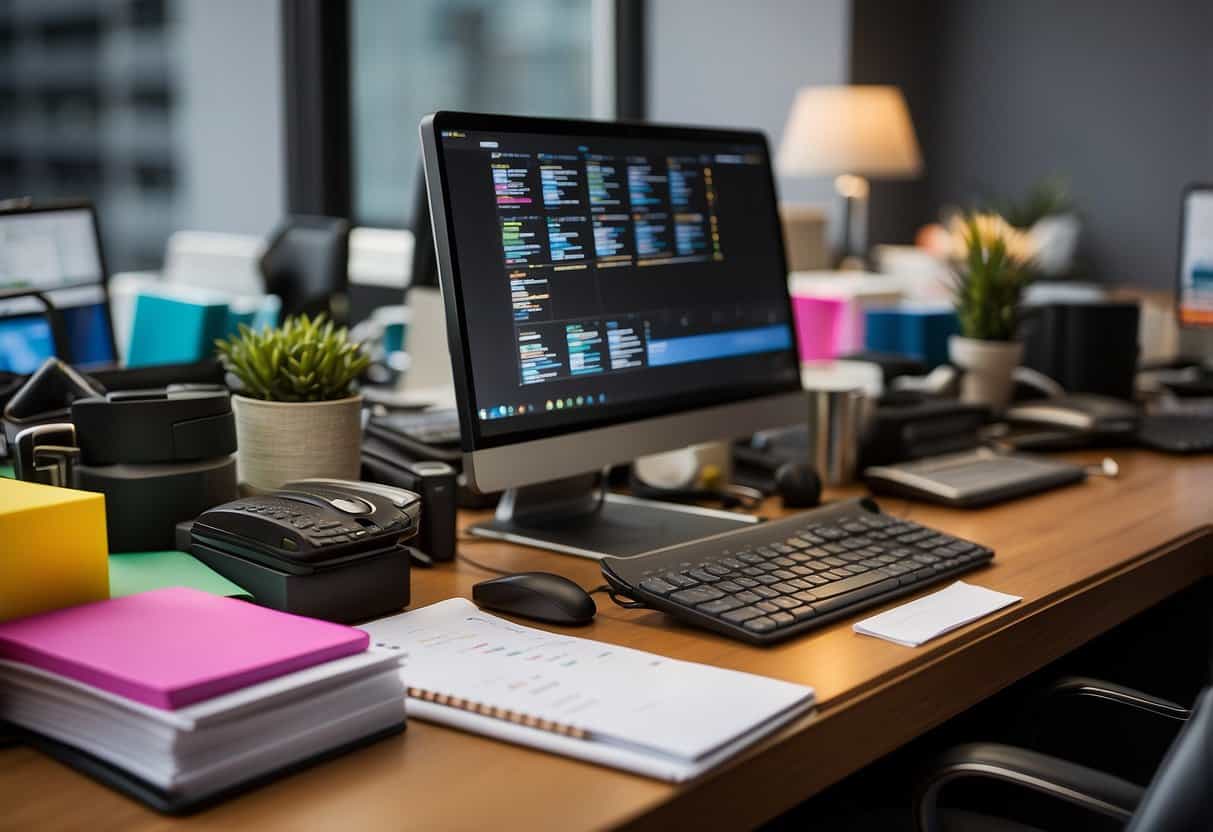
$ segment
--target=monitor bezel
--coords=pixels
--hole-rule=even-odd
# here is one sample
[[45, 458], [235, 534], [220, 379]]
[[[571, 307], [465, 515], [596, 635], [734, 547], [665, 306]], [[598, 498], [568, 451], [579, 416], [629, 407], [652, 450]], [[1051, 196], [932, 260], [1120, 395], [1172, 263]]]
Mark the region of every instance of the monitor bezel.
[[786, 292], [787, 261], [778, 209], [778, 195], [769, 144], [764, 134], [758, 131], [661, 124], [527, 117], [441, 111], [425, 116], [420, 126], [425, 176], [440, 285], [444, 301], [463, 451], [467, 453], [500, 448], [546, 439], [582, 434], [615, 426], [641, 424], [649, 420], [691, 413], [699, 410], [757, 401], [801, 391], [799, 380], [738, 385], [722, 396], [714, 391], [653, 400], [642, 408], [630, 407], [627, 413], [603, 411], [603, 416], [572, 425], [519, 429], [508, 433], [486, 436], [480, 430], [464, 312], [462, 280], [454, 253], [456, 242], [445, 171], [440, 131], [451, 129], [561, 135], [595, 135], [611, 138], [701, 141], [761, 145], [771, 190], [770, 222], [776, 230], [776, 252], [781, 275], [785, 276], [787, 319], [792, 337], [789, 353], [797, 364], [799, 354], [790, 296]]
[[[90, 216], [101, 273], [100, 283], [103, 307], [108, 330], [110, 353], [113, 358], [109, 365], [116, 366], [121, 362], [116, 341], [109, 291], [110, 273], [102, 240], [98, 214], [94, 202], [78, 198], [37, 203], [18, 201], [6, 204], [0, 202], [0, 219], [10, 216], [85, 210]], [[38, 313], [21, 314], [6, 316], [0, 314], [0, 318], [40, 317]], [[77, 363], [74, 356], [57, 356], [73, 365]], [[100, 369], [100, 365], [93, 369]]]
[[1174, 319], [1178, 328], [1195, 332], [1213, 332], [1213, 324], [1203, 324], [1184, 322], [1182, 312], [1184, 292], [1183, 278], [1184, 252], [1185, 248], [1189, 198], [1194, 195], [1206, 193], [1213, 198], [1213, 183], [1195, 182], [1187, 185], [1183, 190], [1181, 198], [1181, 209], [1178, 233], [1177, 259], [1175, 269], [1175, 290]]

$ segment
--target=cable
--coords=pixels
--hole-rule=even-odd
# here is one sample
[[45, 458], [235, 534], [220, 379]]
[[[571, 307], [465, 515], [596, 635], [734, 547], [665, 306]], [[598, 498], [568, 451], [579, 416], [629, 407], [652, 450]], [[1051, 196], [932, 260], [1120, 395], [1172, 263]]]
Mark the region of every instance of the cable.
[[468, 557], [462, 553], [456, 552], [456, 559], [483, 571], [503, 576], [507, 576], [517, 574], [515, 570], [505, 570], [490, 566]]

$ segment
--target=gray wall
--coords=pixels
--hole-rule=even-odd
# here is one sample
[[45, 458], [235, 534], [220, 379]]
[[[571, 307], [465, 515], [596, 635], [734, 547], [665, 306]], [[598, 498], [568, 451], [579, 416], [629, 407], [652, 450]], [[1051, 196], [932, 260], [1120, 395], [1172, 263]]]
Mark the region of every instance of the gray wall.
[[259, 234], [268, 233], [285, 215], [285, 190], [280, 5], [279, 0], [179, 0], [178, 84], [182, 99], [182, 113], [177, 127], [179, 155], [183, 169], [179, 216], [180, 228]]
[[[1213, 179], [1213, 4], [1206, 0], [1155, 0], [1149, 3], [1126, 0], [942, 0], [937, 5], [931, 136], [925, 147], [930, 211], [987, 193], [1020, 195], [1033, 181], [1052, 173], [1069, 176], [1073, 196], [1086, 219], [1086, 246], [1092, 278], [1167, 288], [1174, 282], [1180, 191], [1187, 182]], [[862, 32], [856, 32], [856, 49], [863, 49]]]
[[[799, 86], [846, 83], [850, 0], [751, 0], [747, 2], [715, 0], [648, 0], [647, 7], [648, 116], [652, 120], [757, 128], [765, 132], [776, 151], [794, 95]], [[833, 190], [829, 179], [779, 179], [780, 197], [787, 201], [816, 203], [834, 208]]]

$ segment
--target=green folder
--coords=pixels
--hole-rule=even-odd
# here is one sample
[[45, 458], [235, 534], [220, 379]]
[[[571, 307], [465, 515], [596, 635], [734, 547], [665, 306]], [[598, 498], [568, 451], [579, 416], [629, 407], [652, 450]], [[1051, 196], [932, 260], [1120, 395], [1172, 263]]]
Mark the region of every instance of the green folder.
[[242, 588], [216, 572], [189, 554], [178, 551], [157, 551], [136, 553], [110, 554], [109, 561], [110, 593], [113, 598], [170, 586], [185, 586], [218, 595], [252, 601], [252, 595]]
[[10, 466], [0, 465], [0, 478], [7, 478], [11, 479], [15, 477], [14, 469]]

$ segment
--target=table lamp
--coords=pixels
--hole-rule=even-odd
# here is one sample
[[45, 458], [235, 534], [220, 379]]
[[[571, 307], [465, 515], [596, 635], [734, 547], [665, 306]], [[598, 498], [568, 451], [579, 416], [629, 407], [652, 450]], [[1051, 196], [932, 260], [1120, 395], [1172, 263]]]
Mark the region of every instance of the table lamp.
[[806, 176], [834, 175], [836, 189], [844, 201], [840, 263], [845, 267], [857, 261], [862, 265], [867, 247], [867, 204], [869, 185], [868, 178], [910, 178], [921, 173], [923, 164], [906, 103], [899, 89], [892, 86], [851, 86], [807, 86], [798, 91], [792, 106], [777, 157], [778, 170], [783, 174]]

